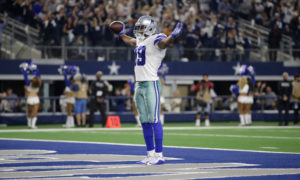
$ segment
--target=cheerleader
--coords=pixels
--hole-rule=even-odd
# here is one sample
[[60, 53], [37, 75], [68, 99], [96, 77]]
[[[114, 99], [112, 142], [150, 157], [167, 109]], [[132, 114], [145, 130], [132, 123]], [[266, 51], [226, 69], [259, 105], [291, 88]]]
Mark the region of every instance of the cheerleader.
[[[73, 76], [79, 71], [79, 68], [74, 66], [63, 66], [58, 69], [61, 75], [62, 73], [64, 76], [65, 86], [66, 84], [65, 90], [64, 90], [67, 113], [67, 116], [66, 123], [62, 126], [67, 128], [71, 128], [75, 127], [74, 119], [73, 114], [73, 110], [75, 102], [75, 98], [71, 89], [74, 82]], [[69, 79], [68, 77], [68, 73], [69, 74], [71, 75]]]
[[[25, 86], [25, 94], [27, 97], [26, 103], [27, 105], [27, 125], [29, 128], [36, 129], [37, 117], [40, 102], [38, 94], [42, 83], [40, 79], [40, 76], [39, 71], [37, 66], [31, 62], [29, 63], [22, 63], [20, 66], [21, 72], [22, 72], [24, 76]], [[34, 76], [32, 80], [28, 80], [28, 73], [30, 73], [34, 74]]]
[[238, 108], [240, 120], [240, 125], [242, 126], [246, 125], [246, 113], [247, 105], [246, 105], [248, 101], [247, 92], [248, 94], [249, 88], [248, 81], [246, 76], [242, 76], [238, 82], [239, 91], [238, 102]]
[[[250, 66], [242, 65], [240, 72], [241, 77], [237, 85], [231, 85], [230, 89], [232, 93], [238, 96], [238, 109], [239, 113], [240, 123], [241, 126], [250, 125], [252, 124], [251, 109], [253, 102], [253, 94], [255, 82], [254, 70], [252, 66]], [[250, 75], [251, 79], [249, 77]]]
[[251, 109], [254, 101], [253, 95], [254, 93], [254, 83], [255, 85], [254, 75], [253, 78], [249, 79], [251, 78], [247, 77], [247, 81], [249, 88], [247, 95], [247, 100], [245, 104], [245, 124], [247, 125], [251, 125], [252, 123]]

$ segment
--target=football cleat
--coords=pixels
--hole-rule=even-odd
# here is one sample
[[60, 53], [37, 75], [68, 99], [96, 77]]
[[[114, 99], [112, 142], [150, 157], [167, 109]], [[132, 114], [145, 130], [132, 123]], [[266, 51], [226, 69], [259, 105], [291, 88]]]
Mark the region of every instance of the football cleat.
[[165, 163], [165, 161], [163, 157], [155, 157], [151, 159], [150, 160], [147, 164], [148, 165], [160, 165]]
[[154, 161], [155, 157], [153, 156], [147, 156], [146, 158], [141, 161], [138, 161], [137, 164], [139, 164], [148, 165], [150, 161]]

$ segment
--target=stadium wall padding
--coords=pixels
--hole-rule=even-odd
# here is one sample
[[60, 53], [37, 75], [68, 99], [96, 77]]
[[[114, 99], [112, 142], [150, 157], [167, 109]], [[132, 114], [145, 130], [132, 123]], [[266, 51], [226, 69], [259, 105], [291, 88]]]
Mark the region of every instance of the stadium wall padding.
[[[25, 114], [21, 113], [14, 114], [12, 113], [2, 113], [0, 116], [0, 124], [15, 125], [23, 125], [27, 124], [26, 122], [26, 118]], [[61, 124], [65, 123], [66, 115], [61, 113], [54, 113], [56, 114], [48, 113], [40, 113], [38, 116], [38, 120], [37, 124]], [[165, 113], [165, 123], [172, 122], [195, 122], [195, 113], [189, 113]], [[210, 117], [211, 122], [230, 122], [234, 121], [238, 122], [239, 118], [237, 112], [230, 113], [222, 112], [213, 113]], [[253, 112], [252, 117], [253, 121], [266, 121], [271, 122], [278, 121], [278, 115], [275, 111], [271, 113]], [[116, 115], [120, 116], [121, 123], [136, 123], [133, 113], [121, 113], [117, 114], [115, 113], [111, 113], [107, 115]], [[100, 123], [100, 115], [96, 113], [95, 118], [95, 123]], [[293, 119], [293, 113], [289, 113], [290, 123]], [[201, 120], [204, 121], [204, 119]]]
[[[276, 76], [280, 75], [285, 71], [292, 75], [300, 73], [300, 63], [293, 66], [286, 66], [281, 62], [253, 62], [249, 63], [237, 62], [180, 62], [168, 61], [166, 63], [169, 68], [168, 75], [201, 75], [204, 73], [211, 75], [234, 75], [235, 71], [234, 68], [238, 66], [243, 64], [252, 65], [255, 69], [257, 75], [272, 76]], [[80, 67], [80, 71], [88, 75], [93, 75], [100, 70], [106, 75], [112, 74], [110, 67], [112, 66], [117, 67], [117, 73], [113, 73], [113, 75], [133, 75], [134, 71], [134, 61], [105, 61], [101, 62], [95, 61], [74, 60], [64, 61], [56, 61], [52, 62], [52, 60], [37, 60], [33, 62], [38, 64], [40, 71], [41, 75], [59, 75], [57, 70], [59, 66], [64, 64], [71, 65], [75, 65]], [[21, 75], [19, 68], [19, 64], [25, 61], [30, 61], [28, 60], [5, 60], [1, 59], [0, 62], [0, 75]]]

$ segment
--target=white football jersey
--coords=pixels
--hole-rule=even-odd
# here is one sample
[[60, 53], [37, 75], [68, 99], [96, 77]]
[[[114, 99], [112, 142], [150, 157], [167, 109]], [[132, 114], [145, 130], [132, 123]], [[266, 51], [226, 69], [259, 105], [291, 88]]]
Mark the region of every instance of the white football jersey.
[[136, 45], [135, 52], [136, 57], [135, 62], [135, 80], [139, 82], [140, 81], [155, 81], [159, 79], [158, 74], [158, 70], [164, 57], [166, 53], [166, 49], [160, 49], [157, 44], [159, 41], [167, 37], [165, 34], [161, 33], [159, 34], [155, 34], [150, 36], [144, 40], [143, 41], [139, 41], [137, 37], [136, 41]]

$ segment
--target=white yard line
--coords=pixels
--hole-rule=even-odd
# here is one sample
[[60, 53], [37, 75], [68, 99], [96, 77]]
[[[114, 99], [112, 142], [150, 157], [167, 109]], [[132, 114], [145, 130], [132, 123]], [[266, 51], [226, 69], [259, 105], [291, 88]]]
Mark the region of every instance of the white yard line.
[[[0, 140], [9, 140], [26, 141], [30, 141], [49, 142], [56, 142], [73, 143], [92, 144], [96, 144], [115, 145], [132, 146], [136, 146], [143, 147], [146, 145], [142, 144], [135, 144], [117, 143], [98, 142], [93, 142], [75, 141], [57, 140], [44, 140], [28, 139], [10, 138], [0, 138]], [[163, 146], [169, 148], [173, 148], [192, 149], [196, 149], [213, 150], [228, 151], [247, 152], [265, 153], [278, 154], [299, 154], [300, 156], [300, 153], [290, 152], [277, 152], [265, 151], [251, 150], [235, 149], [217, 148], [195, 147], [177, 146]]]
[[[164, 135], [167, 136], [179, 136], [177, 135], [184, 136], [192, 136], [199, 137], [203, 136], [208, 137], [222, 137], [239, 138], [247, 138], [264, 139], [278, 139], [295, 140], [300, 140], [300, 137], [289, 137], [271, 136], [267, 136], [243, 135], [237, 135], [219, 134], [205, 134], [201, 133], [197, 134], [183, 133], [176, 133], [164, 132]], [[142, 134], [142, 132], [138, 133], [120, 132], [109, 132], [109, 134], [115, 134], [130, 135], [134, 134], [138, 135]], [[87, 132], [85, 133], [101, 134], [107, 134], [107, 132], [99, 131], [90, 131], [92, 132]], [[84, 133], [86, 132], [82, 132]]]
[[[93, 130], [100, 131], [127, 131], [142, 130], [142, 128], [139, 128], [136, 127], [132, 128], [73, 128], [67, 129], [63, 128], [45, 129], [14, 129], [6, 130], [4, 129], [0, 130], [0, 133], [5, 132], [54, 132], [73, 131], [95, 131]], [[280, 126], [249, 126], [245, 127], [235, 126], [219, 126], [217, 127], [164, 127], [164, 130], [206, 130], [225, 129], [300, 129], [300, 126], [288, 126], [284, 127]]]

